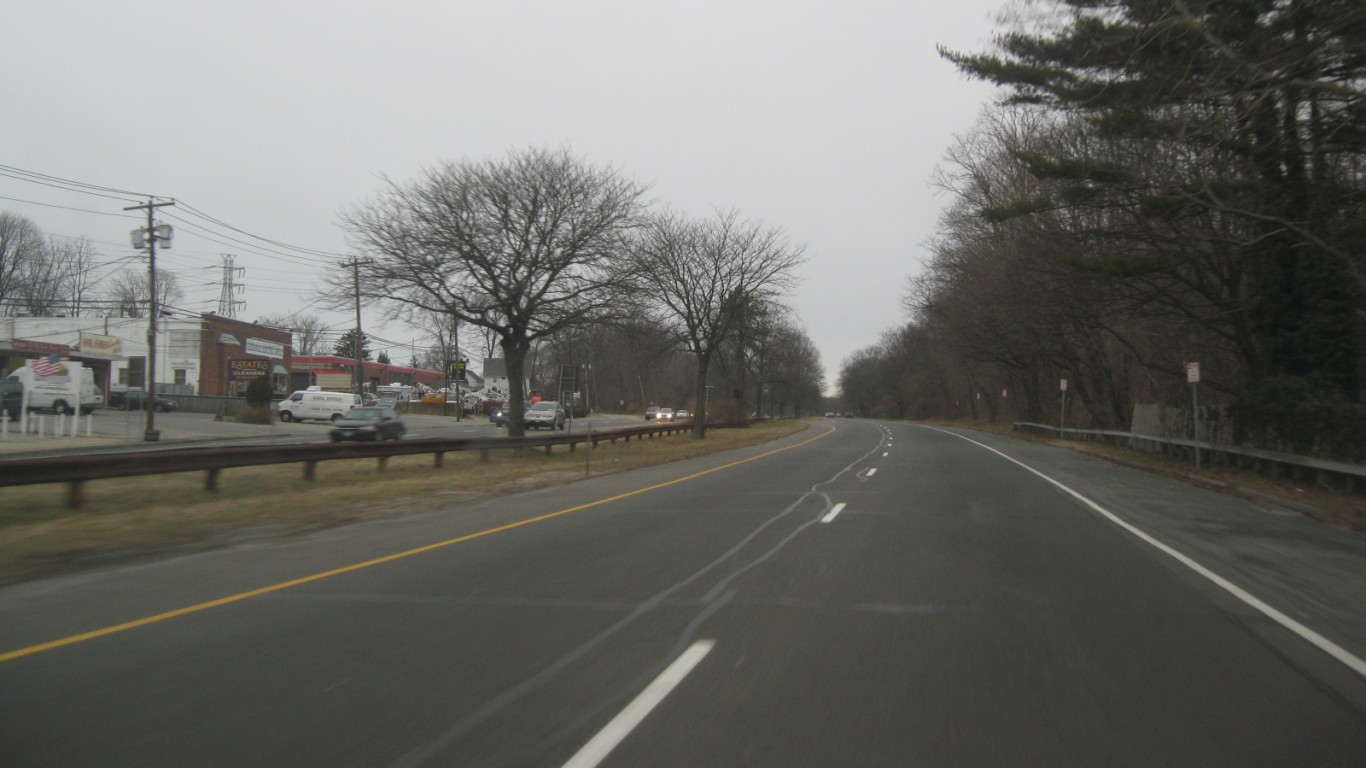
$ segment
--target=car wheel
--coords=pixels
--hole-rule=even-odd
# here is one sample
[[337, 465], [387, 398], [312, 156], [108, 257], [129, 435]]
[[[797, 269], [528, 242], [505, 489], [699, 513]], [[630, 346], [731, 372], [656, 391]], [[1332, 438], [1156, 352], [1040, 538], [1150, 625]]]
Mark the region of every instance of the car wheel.
[[54, 402], [53, 409], [57, 414], [67, 414], [71, 412], [69, 407], [64, 400], [58, 400]]
[[343, 418], [343, 415], [339, 413], [334, 413], [331, 417], [331, 422], [335, 423]]
[[282, 422], [291, 422], [294, 420], [293, 416], [291, 412], [286, 410], [287, 411], [279, 411], [279, 417]]

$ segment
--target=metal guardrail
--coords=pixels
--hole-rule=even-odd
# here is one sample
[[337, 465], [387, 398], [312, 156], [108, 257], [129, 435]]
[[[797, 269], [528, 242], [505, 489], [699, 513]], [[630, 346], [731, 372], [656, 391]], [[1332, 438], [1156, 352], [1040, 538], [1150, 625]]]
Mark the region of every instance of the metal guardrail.
[[[444, 453], [477, 450], [486, 462], [490, 451], [543, 448], [548, 455], [554, 446], [568, 446], [572, 453], [580, 445], [648, 438], [693, 430], [689, 421], [577, 433], [567, 432], [518, 437], [439, 438], [366, 443], [320, 443], [259, 447], [185, 448], [144, 452], [13, 459], [0, 462], [0, 487], [39, 484], [68, 483], [66, 505], [77, 509], [83, 504], [85, 483], [92, 480], [199, 471], [206, 472], [206, 490], [217, 491], [219, 475], [227, 468], [294, 463], [303, 463], [303, 479], [315, 480], [317, 464], [321, 461], [378, 458], [380, 472], [386, 468], [389, 457], [433, 453], [435, 467], [442, 467]], [[720, 424], [707, 424], [707, 430]]]
[[1338, 486], [1349, 493], [1366, 492], [1366, 466], [1243, 447], [1117, 431], [1070, 429], [1030, 422], [1016, 422], [1011, 426], [1018, 431], [1053, 434], [1062, 437], [1109, 444], [1185, 460], [1193, 460], [1199, 466], [1206, 457], [1213, 463], [1261, 472], [1275, 479], [1285, 475], [1299, 480], [1311, 473], [1317, 483], [1329, 487]]

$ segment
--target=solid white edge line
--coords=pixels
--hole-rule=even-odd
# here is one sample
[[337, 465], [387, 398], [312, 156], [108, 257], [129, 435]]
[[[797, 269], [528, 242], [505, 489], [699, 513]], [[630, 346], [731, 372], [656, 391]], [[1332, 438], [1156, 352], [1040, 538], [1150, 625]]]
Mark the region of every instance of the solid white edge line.
[[1304, 625], [1203, 566], [1191, 558], [1123, 520], [1091, 500], [1058, 481], [992, 447], [955, 433], [931, 427], [925, 427], [962, 439], [986, 449], [1023, 468], [1059, 488], [1113, 523], [1181, 563], [1245, 603], [1347, 666], [1359, 675], [1366, 677], [1366, 662]]
[[644, 719], [691, 671], [714, 647], [715, 640], [698, 640], [676, 659], [629, 704], [571, 758], [564, 764], [564, 768], [594, 768], [640, 724]]
[[824, 516], [820, 520], [821, 523], [830, 523], [841, 513], [846, 506], [846, 502], [839, 502]]

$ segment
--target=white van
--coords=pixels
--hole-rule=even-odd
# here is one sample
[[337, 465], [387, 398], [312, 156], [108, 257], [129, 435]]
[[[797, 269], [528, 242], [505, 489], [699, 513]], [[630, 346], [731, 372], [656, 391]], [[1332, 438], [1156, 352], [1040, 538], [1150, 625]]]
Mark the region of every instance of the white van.
[[330, 420], [335, 421], [343, 417], [347, 412], [363, 404], [360, 396], [352, 393], [330, 392], [317, 389], [310, 389], [295, 392], [276, 406], [279, 419], [286, 422], [308, 419]]
[[93, 370], [85, 367], [83, 363], [63, 360], [55, 374], [46, 377], [36, 376], [27, 365], [12, 372], [8, 379], [22, 382], [28, 410], [51, 409], [59, 413], [72, 413], [78, 409], [83, 413], [90, 413], [103, 404], [103, 393], [96, 385]]

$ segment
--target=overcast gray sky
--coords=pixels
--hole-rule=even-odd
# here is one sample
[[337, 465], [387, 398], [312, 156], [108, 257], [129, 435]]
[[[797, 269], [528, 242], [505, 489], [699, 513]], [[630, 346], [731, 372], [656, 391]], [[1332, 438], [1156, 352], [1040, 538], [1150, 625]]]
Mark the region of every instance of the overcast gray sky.
[[[158, 258], [187, 288], [186, 309], [217, 309], [223, 253], [245, 269], [242, 318], [307, 309], [344, 328], [353, 321], [309, 305], [324, 259], [234, 234], [225, 226], [302, 249], [345, 254], [340, 212], [375, 195], [381, 174], [403, 182], [442, 160], [501, 158], [514, 148], [566, 146], [589, 163], [611, 166], [652, 186], [651, 200], [698, 216], [720, 207], [782, 229], [809, 254], [791, 305], [821, 353], [830, 390], [843, 359], [905, 319], [899, 303], [908, 275], [916, 272], [945, 200], [928, 183], [954, 136], [966, 132], [993, 96], [988, 86], [968, 81], [936, 54], [936, 46], [984, 51], [1006, 0], [789, 2], [744, 0], [398, 1], [0, 0], [0, 164], [76, 181], [176, 199], [223, 223], [211, 225], [181, 207], [174, 247]], [[138, 225], [119, 201], [0, 176], [0, 208], [30, 217], [47, 233], [92, 238], [103, 262], [136, 265], [126, 234]], [[367, 317], [367, 332], [407, 344], [419, 332], [377, 320]], [[396, 363], [409, 362], [406, 348], [390, 352]]]

